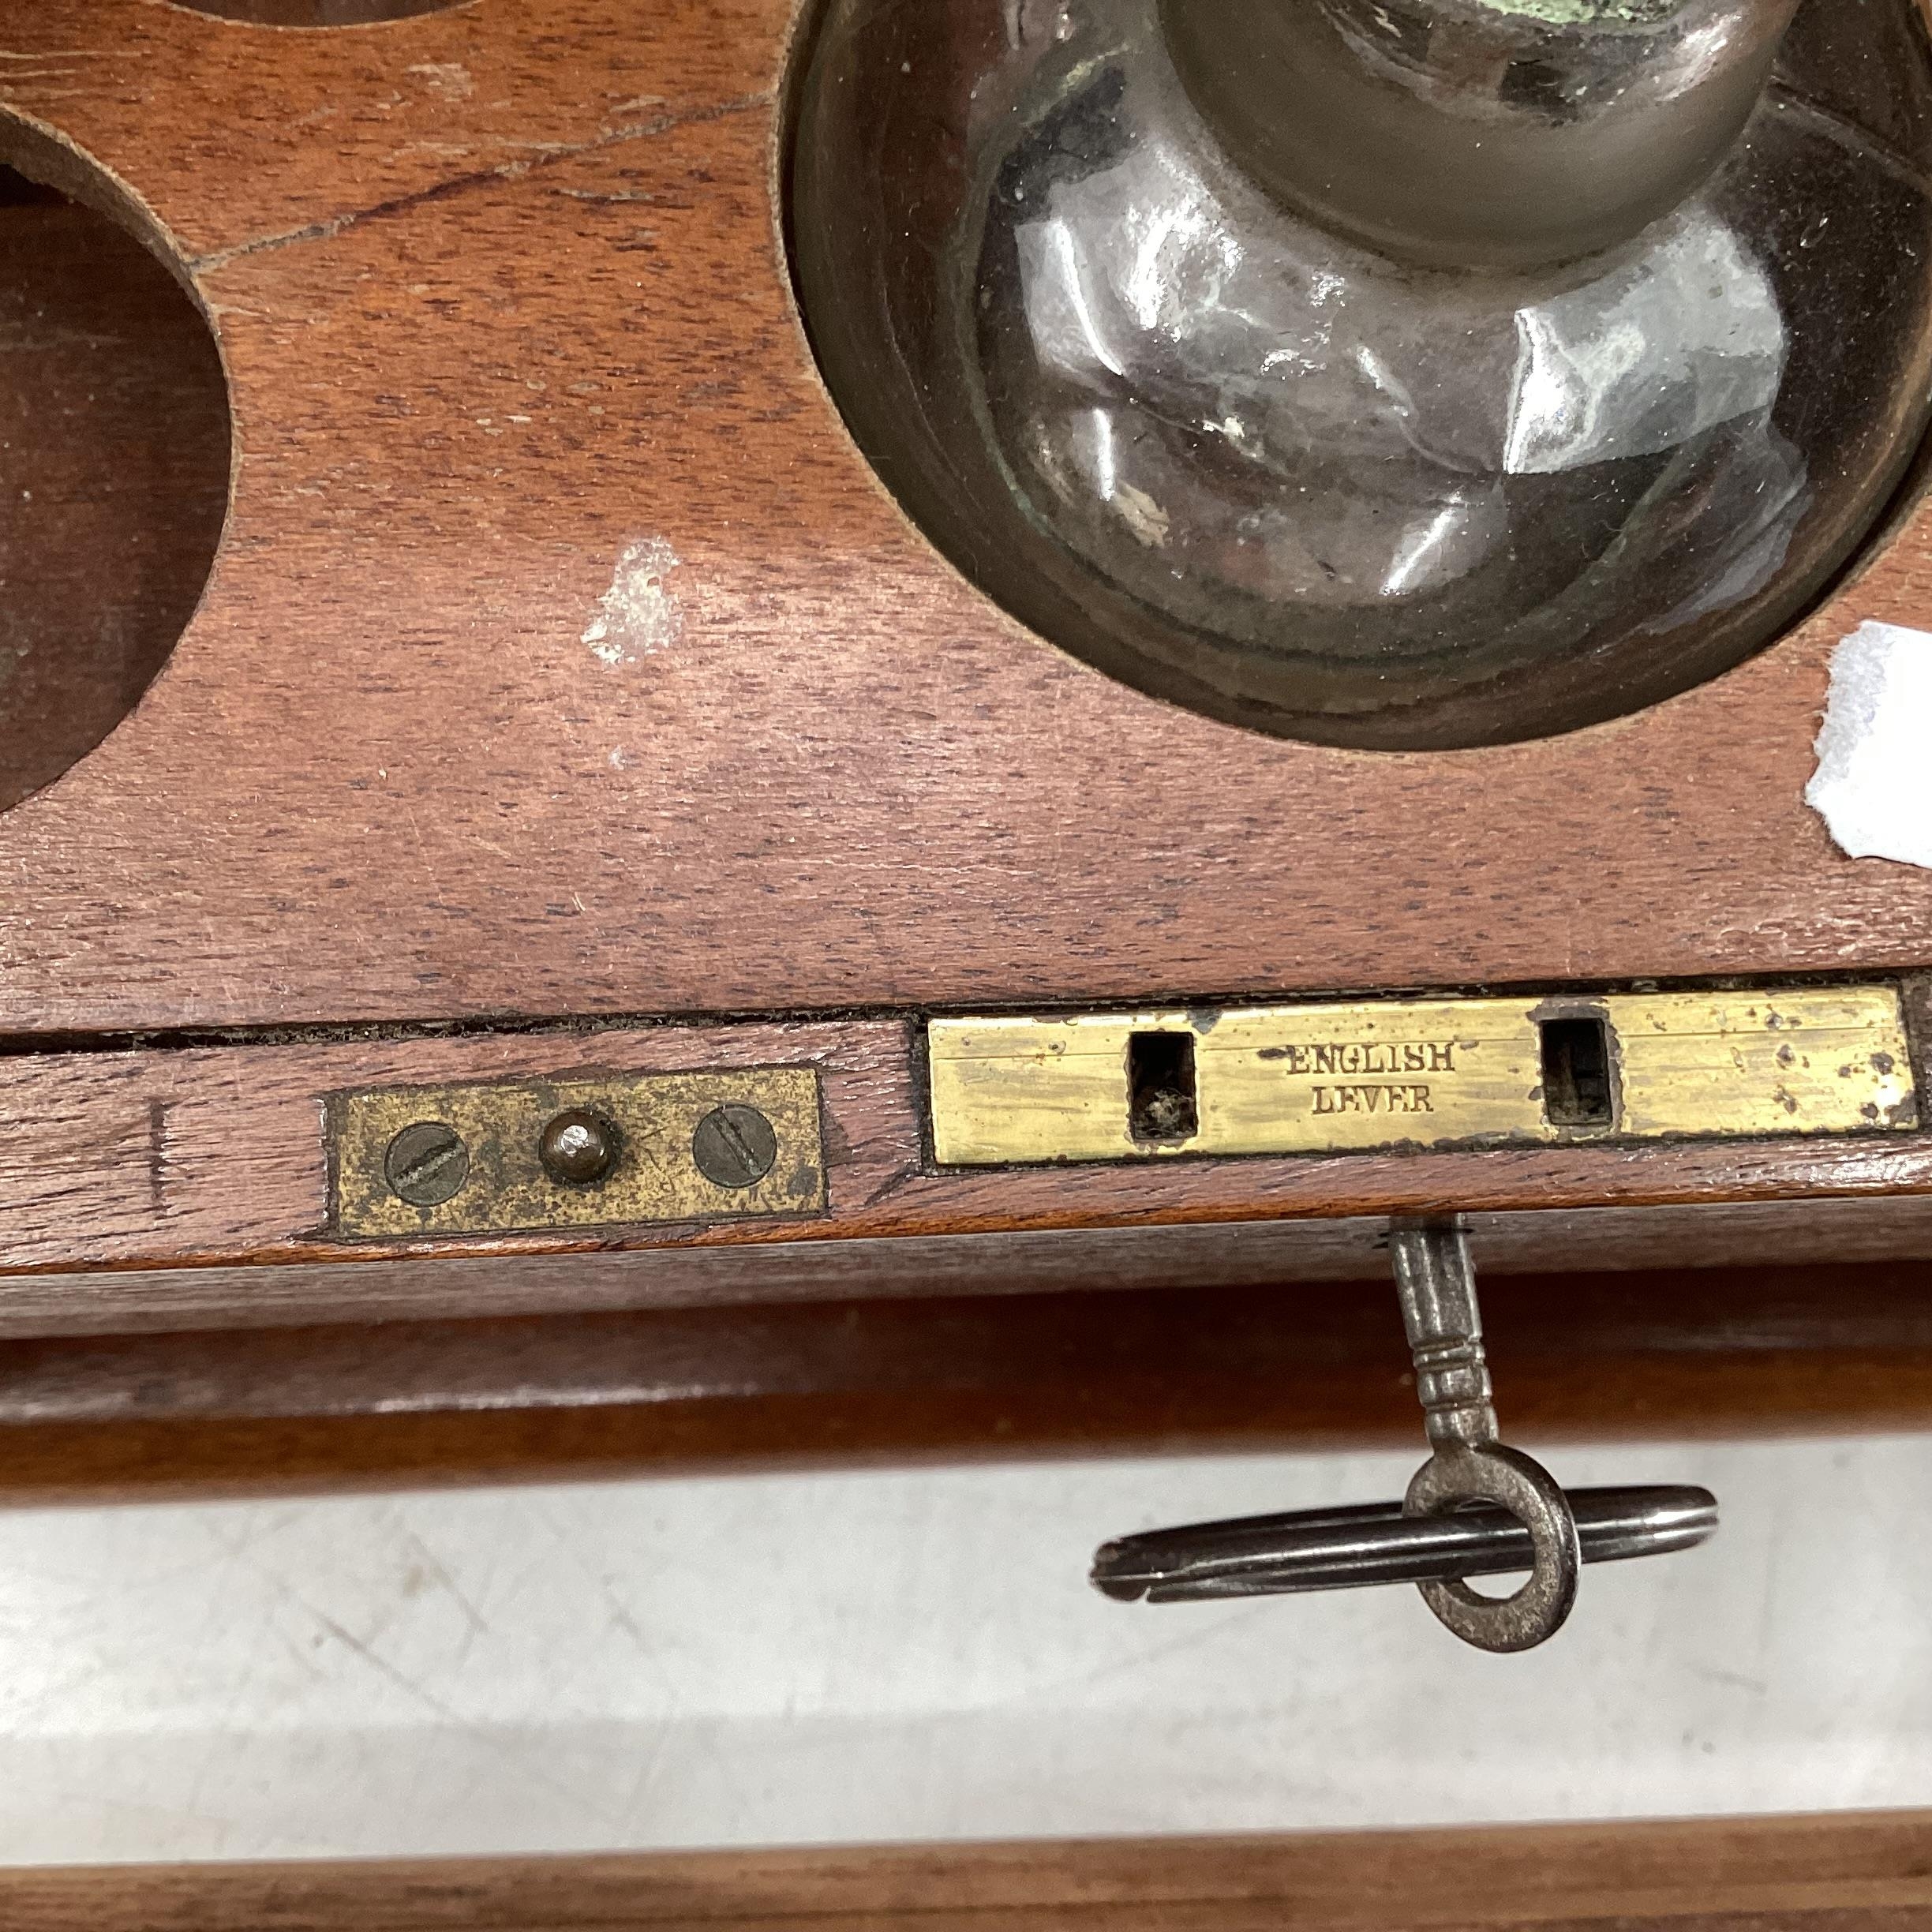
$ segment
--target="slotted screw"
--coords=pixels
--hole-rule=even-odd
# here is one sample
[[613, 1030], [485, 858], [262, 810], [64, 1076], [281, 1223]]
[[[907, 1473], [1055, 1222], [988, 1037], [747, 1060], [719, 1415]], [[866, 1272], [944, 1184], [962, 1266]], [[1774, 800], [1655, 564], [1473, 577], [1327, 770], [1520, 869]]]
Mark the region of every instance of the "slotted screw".
[[741, 1103], [728, 1103], [712, 1110], [700, 1121], [693, 1135], [691, 1155], [703, 1177], [720, 1186], [735, 1189], [751, 1187], [771, 1171], [777, 1155], [777, 1136], [769, 1119], [757, 1109]]
[[451, 1200], [461, 1189], [467, 1178], [470, 1163], [469, 1151], [461, 1136], [445, 1121], [421, 1121], [404, 1128], [391, 1140], [384, 1158], [384, 1176], [393, 1193], [406, 1204], [420, 1208], [433, 1207]]

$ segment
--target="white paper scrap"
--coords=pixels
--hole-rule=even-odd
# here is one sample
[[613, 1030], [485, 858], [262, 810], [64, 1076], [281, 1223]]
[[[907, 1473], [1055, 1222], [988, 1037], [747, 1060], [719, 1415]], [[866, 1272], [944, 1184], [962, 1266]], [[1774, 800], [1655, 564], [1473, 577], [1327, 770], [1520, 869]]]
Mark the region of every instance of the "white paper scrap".
[[1820, 764], [1804, 795], [1807, 803], [1822, 815], [1835, 843], [1851, 857], [1878, 857], [1932, 868], [1932, 634], [1900, 627], [1867, 621], [1842, 643], [1833, 655], [1827, 715], [1815, 746]]

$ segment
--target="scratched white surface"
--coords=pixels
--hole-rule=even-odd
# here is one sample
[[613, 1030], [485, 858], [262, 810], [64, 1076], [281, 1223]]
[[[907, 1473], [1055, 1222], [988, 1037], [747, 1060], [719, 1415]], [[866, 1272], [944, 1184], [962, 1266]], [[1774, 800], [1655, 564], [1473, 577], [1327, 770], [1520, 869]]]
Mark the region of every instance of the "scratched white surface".
[[1084, 1556], [1105, 1534], [1195, 1516], [1396, 1494], [1410, 1456], [1209, 1460], [642, 1483], [261, 1504], [25, 1512], [0, 1516], [0, 1856], [11, 1861], [425, 1853], [1309, 1826], [1932, 1803], [1932, 1437], [1841, 1443], [1622, 1449], [1552, 1456], [1565, 1481], [1704, 1480], [1727, 1504], [1721, 1539], [1695, 1555], [1591, 1573], [1572, 1627], [1544, 1653], [1496, 1661], [1458, 1648], [1406, 1591], [1198, 1609], [1110, 1606], [1084, 1584]]
[[1868, 621], [1842, 642], [1833, 655], [1828, 709], [1816, 745], [1819, 766], [1805, 793], [1841, 850], [1853, 858], [1881, 858], [1932, 867], [1932, 790], [1925, 770], [1926, 732], [1932, 721], [1932, 634]]

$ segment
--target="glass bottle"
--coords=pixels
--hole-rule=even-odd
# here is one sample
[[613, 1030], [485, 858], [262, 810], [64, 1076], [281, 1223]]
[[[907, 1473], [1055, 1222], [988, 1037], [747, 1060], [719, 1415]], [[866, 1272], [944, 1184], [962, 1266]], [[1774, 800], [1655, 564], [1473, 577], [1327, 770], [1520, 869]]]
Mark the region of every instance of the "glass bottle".
[[1932, 48], [1913, 0], [829, 0], [810, 41], [797, 90], [790, 228], [802, 303], [825, 373], [859, 444], [935, 543], [987, 592], [1051, 641], [1144, 690], [1254, 729], [1372, 749], [1462, 747], [1542, 736], [1621, 715], [1718, 675], [1778, 636], [1846, 570], [1906, 480], [1932, 410]]

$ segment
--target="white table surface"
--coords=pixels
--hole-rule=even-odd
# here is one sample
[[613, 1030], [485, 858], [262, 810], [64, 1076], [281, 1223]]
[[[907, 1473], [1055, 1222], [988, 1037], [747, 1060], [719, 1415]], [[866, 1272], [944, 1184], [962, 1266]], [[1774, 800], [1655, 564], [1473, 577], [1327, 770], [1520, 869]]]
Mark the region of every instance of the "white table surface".
[[1698, 1553], [1589, 1573], [1572, 1627], [1542, 1653], [1496, 1660], [1458, 1647], [1407, 1589], [1222, 1607], [1116, 1606], [1084, 1583], [1088, 1553], [1106, 1534], [1209, 1515], [1396, 1496], [1417, 1455], [1178, 1460], [637, 1482], [268, 1503], [11, 1512], [0, 1516], [0, 1860], [48, 1861], [451, 1853], [1342, 1826], [1932, 1803], [1932, 1438], [1558, 1451], [1547, 1458], [1565, 1481], [1704, 1481], [1726, 1505], [1721, 1537]]

